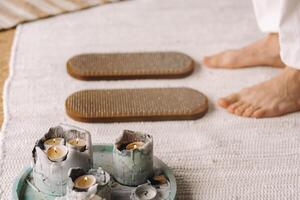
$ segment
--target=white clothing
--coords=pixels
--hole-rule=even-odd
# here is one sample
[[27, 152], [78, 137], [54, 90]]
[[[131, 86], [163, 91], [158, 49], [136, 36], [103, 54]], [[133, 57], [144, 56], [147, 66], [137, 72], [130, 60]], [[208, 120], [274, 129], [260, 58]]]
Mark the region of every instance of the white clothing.
[[286, 65], [299, 69], [300, 69], [300, 0], [253, 0], [254, 8], [257, 21], [260, 28], [263, 32], [278, 32], [280, 39], [280, 49], [281, 58]]
[[264, 32], [279, 32], [279, 25], [280, 17], [279, 13], [281, 12], [280, 7], [280, 0], [253, 0], [253, 2], [255, 14], [259, 28]]

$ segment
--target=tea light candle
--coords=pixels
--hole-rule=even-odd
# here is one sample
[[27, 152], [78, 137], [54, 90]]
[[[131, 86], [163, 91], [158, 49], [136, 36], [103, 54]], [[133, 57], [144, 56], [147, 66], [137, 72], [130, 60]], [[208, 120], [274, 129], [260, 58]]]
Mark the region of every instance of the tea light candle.
[[44, 145], [58, 145], [62, 144], [62, 143], [64, 139], [62, 138], [53, 138], [46, 140], [44, 143]]
[[74, 187], [78, 189], [87, 190], [96, 183], [96, 178], [92, 175], [85, 175], [78, 177], [74, 182]]
[[57, 145], [55, 146], [51, 146], [47, 151], [47, 155], [50, 160], [54, 162], [59, 162], [64, 160], [68, 153], [68, 150], [66, 146], [62, 145]]
[[133, 142], [131, 143], [126, 146], [126, 150], [133, 150], [141, 147], [145, 145], [145, 143], [143, 142]]
[[153, 186], [149, 185], [140, 185], [142, 186], [138, 186], [134, 192], [134, 197], [136, 197], [132, 199], [136, 200], [153, 200], [158, 198], [156, 198], [157, 196], [157, 191]]
[[86, 147], [86, 141], [84, 139], [78, 138], [73, 138], [75, 139], [70, 139], [68, 142], [68, 146], [69, 146], [76, 149], [80, 150], [80, 151], [85, 149]]

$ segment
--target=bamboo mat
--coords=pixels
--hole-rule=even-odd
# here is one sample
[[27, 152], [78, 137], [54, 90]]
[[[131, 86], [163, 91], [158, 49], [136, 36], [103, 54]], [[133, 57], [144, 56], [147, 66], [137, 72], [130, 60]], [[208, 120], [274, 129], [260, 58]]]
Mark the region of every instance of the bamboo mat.
[[4, 116], [3, 115], [3, 89], [4, 83], [6, 79], [8, 76], [9, 70], [9, 66], [10, 54], [12, 43], [14, 37], [15, 29], [13, 29], [9, 30], [0, 32], [0, 77], [0, 96], [1, 94], [0, 103], [0, 126], [2, 125]]

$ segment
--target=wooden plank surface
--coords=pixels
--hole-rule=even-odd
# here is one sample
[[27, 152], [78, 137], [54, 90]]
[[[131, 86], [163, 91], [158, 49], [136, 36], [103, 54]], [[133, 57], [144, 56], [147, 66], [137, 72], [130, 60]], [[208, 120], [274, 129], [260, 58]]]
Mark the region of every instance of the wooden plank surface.
[[10, 54], [13, 40], [15, 31], [15, 29], [13, 29], [9, 30], [0, 32], [0, 93], [1, 97], [0, 104], [0, 125], [2, 125], [4, 117], [3, 112], [3, 87], [6, 79], [7, 79], [9, 71], [9, 66]]

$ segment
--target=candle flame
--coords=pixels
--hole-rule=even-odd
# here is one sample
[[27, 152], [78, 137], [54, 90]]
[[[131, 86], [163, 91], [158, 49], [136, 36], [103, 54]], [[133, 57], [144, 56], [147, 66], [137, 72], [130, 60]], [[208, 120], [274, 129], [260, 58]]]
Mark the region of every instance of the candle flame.
[[135, 143], [133, 147], [135, 150], [137, 147], [137, 145]]
[[56, 141], [55, 137], [53, 140], [53, 143], [57, 142]]
[[84, 177], [84, 180], [85, 182], [89, 180], [88, 179], [87, 177]]
[[54, 147], [54, 152], [57, 153], [57, 149], [58, 148]]
[[76, 144], [80, 143], [79, 142], [79, 139], [77, 137], [76, 139]]

